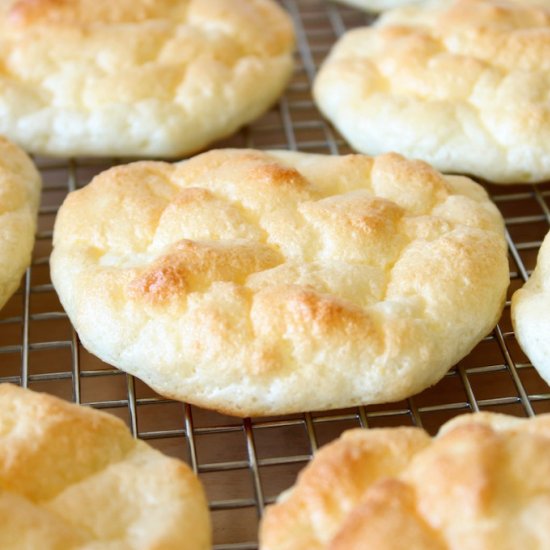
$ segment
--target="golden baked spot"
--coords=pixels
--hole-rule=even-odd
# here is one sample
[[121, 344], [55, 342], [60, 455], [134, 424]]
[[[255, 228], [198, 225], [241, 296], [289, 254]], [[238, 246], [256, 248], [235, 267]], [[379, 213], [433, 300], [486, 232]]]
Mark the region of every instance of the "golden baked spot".
[[249, 274], [274, 267], [280, 260], [278, 254], [273, 250], [261, 245], [254, 246], [249, 243], [210, 243], [181, 240], [174, 245], [171, 252], [154, 261], [152, 265], [144, 270], [130, 285], [130, 295], [135, 298], [143, 296], [153, 301], [161, 302], [170, 298], [181, 298], [187, 292], [204, 291], [213, 281], [230, 281], [243, 284]]
[[[307, 186], [307, 182], [299, 172], [294, 168], [284, 166], [278, 163], [268, 163], [262, 162], [259, 166], [252, 168], [248, 174], [251, 180], [255, 181], [257, 185], [264, 183], [268, 185], [276, 185], [293, 186], [297, 188], [302, 188]], [[253, 158], [250, 160], [257, 160]]]
[[174, 205], [178, 207], [184, 207], [204, 204], [209, 201], [215, 201], [215, 195], [206, 189], [197, 187], [195, 188], [191, 187], [180, 190], [173, 202]]
[[85, 346], [107, 361], [141, 377], [162, 394], [242, 415], [329, 408], [403, 398], [435, 382], [495, 325], [503, 306], [509, 276], [502, 218], [481, 187], [466, 178], [442, 176], [424, 163], [389, 154], [372, 159], [364, 156], [329, 157], [280, 151], [215, 150], [173, 165], [143, 162], [115, 168], [97, 176], [88, 186], [68, 196], [56, 220], [51, 268], [54, 285]]
[[369, 192], [355, 191], [350, 193], [326, 198], [319, 201], [304, 203], [299, 207], [306, 220], [324, 236], [320, 239], [324, 246], [317, 254], [325, 259], [339, 257], [346, 261], [370, 262], [382, 268], [387, 263], [392, 262], [403, 244], [398, 228], [399, 223], [404, 213], [401, 208], [391, 201], [372, 196]]
[[446, 423], [432, 440], [424, 430], [416, 428], [390, 428], [347, 431], [338, 439], [318, 451], [313, 460], [300, 474], [295, 486], [281, 496], [275, 505], [268, 507], [260, 528], [260, 550], [357, 550], [370, 547], [380, 550], [416, 549], [445, 550], [452, 548], [510, 549], [522, 546], [538, 550], [546, 548], [548, 540], [548, 476], [550, 472], [550, 415], [524, 419], [491, 413], [474, 413], [460, 416]]

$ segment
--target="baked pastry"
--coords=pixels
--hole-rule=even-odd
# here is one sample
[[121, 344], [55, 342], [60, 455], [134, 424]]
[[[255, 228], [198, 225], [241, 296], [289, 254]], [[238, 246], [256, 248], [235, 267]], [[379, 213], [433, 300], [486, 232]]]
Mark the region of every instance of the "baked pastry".
[[510, 550], [515, 548], [548, 549], [550, 537], [550, 415], [524, 419], [491, 413], [461, 415], [445, 424], [433, 440], [419, 428], [356, 429], [346, 432], [336, 441], [322, 448], [299, 476], [295, 486], [281, 495], [277, 503], [267, 509], [260, 531], [260, 549], [265, 550], [356, 550], [360, 549], [393, 550], [403, 549], [434, 550], [461, 549], [492, 550]]
[[515, 292], [512, 298], [511, 314], [516, 338], [536, 369], [543, 378], [550, 384], [550, 232], [545, 238], [539, 252], [536, 267], [530, 278], [523, 287]]
[[162, 395], [237, 415], [257, 415], [332, 408], [402, 399], [434, 383], [495, 326], [501, 312], [509, 279], [502, 218], [481, 187], [464, 177], [444, 177], [425, 164], [392, 154], [373, 158], [357, 155], [340, 157], [246, 150], [216, 150], [178, 164], [144, 162], [113, 168], [96, 177], [88, 186], [67, 196], [55, 223], [51, 269], [54, 286], [85, 347], [103, 360], [141, 378]]
[[23, 274], [30, 263], [34, 240], [41, 185], [41, 179], [32, 162], [24, 152], [16, 146], [0, 136], [0, 309], [17, 289]]
[[544, 181], [550, 177], [550, 102], [548, 96], [550, 85], [550, 2], [526, 2], [499, 0], [436, 0], [421, 6], [411, 6], [390, 11], [383, 15], [375, 26], [350, 31], [335, 45], [314, 83], [314, 96], [319, 107], [357, 150], [371, 154], [393, 151], [429, 162], [443, 172], [468, 173], [499, 183]]
[[211, 548], [210, 522], [207, 504], [200, 482], [186, 465], [176, 459], [168, 458], [141, 441], [133, 439], [124, 423], [110, 414], [71, 404], [49, 395], [36, 393], [3, 383], [0, 388], [0, 512], [3, 520], [0, 526], [0, 546], [4, 549], [86, 550], [131, 549], [176, 549], [205, 550]]
[[173, 157], [198, 150], [214, 140], [224, 137], [261, 114], [279, 97], [291, 74], [294, 36], [290, 17], [272, 0], [98, 0], [5, 0], [0, 8], [0, 130], [31, 152], [52, 155], [156, 156]]

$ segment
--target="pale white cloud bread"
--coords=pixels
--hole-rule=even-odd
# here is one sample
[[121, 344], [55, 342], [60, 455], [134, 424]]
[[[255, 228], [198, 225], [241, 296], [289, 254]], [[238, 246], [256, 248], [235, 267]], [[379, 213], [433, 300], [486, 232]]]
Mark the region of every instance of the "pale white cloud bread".
[[550, 232], [545, 237], [538, 255], [536, 267], [531, 276], [522, 288], [515, 292], [512, 298], [511, 314], [516, 338], [536, 369], [546, 382], [550, 384]]
[[41, 185], [40, 176], [29, 157], [17, 146], [0, 136], [0, 309], [4, 306], [6, 302], [18, 288], [23, 274], [30, 263], [34, 240]]
[[267, 509], [260, 531], [260, 550], [356, 550], [370, 548], [378, 550], [449, 550], [453, 549], [508, 550], [523, 548], [546, 550], [550, 545], [550, 414], [524, 419], [493, 413], [477, 413], [459, 416], [446, 423], [434, 439], [419, 428], [406, 427], [347, 431], [337, 440], [321, 449], [299, 476], [296, 485], [281, 496], [276, 504]]
[[0, 507], [0, 547], [6, 550], [27, 549], [62, 550], [134, 550], [173, 549], [206, 550], [211, 548], [210, 522], [207, 503], [200, 482], [184, 463], [165, 456], [141, 441], [134, 439], [123, 422], [110, 414], [74, 405], [47, 394], [37, 393], [7, 384], [0, 384]]
[[107, 362], [138, 376], [162, 395], [242, 416], [331, 408], [402, 399], [434, 383], [494, 327], [501, 313], [509, 278], [502, 218], [482, 188], [467, 178], [443, 176], [425, 164], [393, 154], [374, 159], [363, 155], [333, 156], [246, 150], [217, 150], [177, 164], [142, 162], [110, 169], [94, 179], [88, 186], [69, 195], [59, 211], [55, 226], [51, 269], [54, 286], [85, 347]]
[[214, 140], [226, 136], [263, 113], [281, 94], [292, 72], [294, 35], [290, 17], [273, 0], [76, 0], [71, 2], [55, 0], [5, 0], [0, 6], [0, 131], [31, 152], [58, 156], [85, 155], [163, 156], [172, 157], [199, 150]]
[[550, 177], [550, 2], [515, 2], [491, 0], [452, 0], [390, 10], [373, 26], [349, 31], [336, 44], [323, 65], [314, 84], [314, 96], [319, 107], [357, 150], [371, 154], [393, 151], [428, 161], [443, 172], [468, 173], [499, 183], [545, 181]]

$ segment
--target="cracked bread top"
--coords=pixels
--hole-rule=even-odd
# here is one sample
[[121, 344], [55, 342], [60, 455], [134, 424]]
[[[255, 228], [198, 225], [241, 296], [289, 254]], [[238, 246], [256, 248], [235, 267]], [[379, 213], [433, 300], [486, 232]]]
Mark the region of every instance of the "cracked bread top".
[[267, 109], [281, 93], [291, 73], [294, 36], [290, 18], [271, 0], [75, 0], [8, 0], [0, 3], [0, 131], [33, 153], [67, 156], [81, 155], [174, 156], [196, 151], [215, 139], [226, 136]]
[[443, 176], [423, 162], [408, 160], [394, 153], [373, 158], [356, 154], [342, 157], [247, 150], [216, 150], [177, 164], [142, 162], [113, 168], [96, 177], [88, 186], [68, 196], [56, 220], [51, 268], [54, 285], [84, 345], [105, 361], [137, 375], [161, 394], [239, 415], [278, 413], [401, 399], [434, 383], [494, 326], [501, 312], [509, 279], [502, 218], [482, 188], [467, 178]]
[[499, 183], [544, 181], [550, 177], [550, 5], [549, 1], [513, 2], [502, 0], [453, 0], [429, 2], [421, 6], [410, 6], [389, 11], [373, 26], [349, 31], [335, 45], [314, 82], [314, 95], [321, 110], [337, 126], [353, 147], [362, 152], [372, 154], [394, 151], [415, 158], [421, 158], [443, 172], [468, 173]]
[[550, 500], [550, 415], [526, 419], [491, 413], [478, 413], [459, 416], [446, 423], [433, 439], [422, 429], [410, 427], [348, 430], [337, 440], [321, 449], [299, 476], [296, 485], [280, 496], [277, 503], [267, 509], [260, 531], [260, 549], [265, 550], [357, 550], [370, 547], [379, 550], [398, 550], [404, 548], [419, 550], [447, 550], [464, 548], [484, 550], [511, 550], [522, 546], [534, 550], [548, 549]]

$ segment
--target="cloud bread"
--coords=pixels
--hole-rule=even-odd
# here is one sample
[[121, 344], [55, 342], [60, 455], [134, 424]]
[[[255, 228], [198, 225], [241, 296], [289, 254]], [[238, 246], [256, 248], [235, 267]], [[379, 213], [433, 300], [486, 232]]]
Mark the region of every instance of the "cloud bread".
[[0, 6], [0, 129], [30, 152], [53, 155], [108, 155], [172, 157], [197, 150], [214, 140], [228, 135], [266, 110], [281, 93], [292, 71], [293, 30], [290, 19], [273, 0], [81, 0], [6, 0]]
[[431, 2], [424, 7], [409, 6], [387, 12], [374, 27], [357, 29], [346, 33], [334, 47], [314, 82], [314, 96], [319, 107], [357, 150], [371, 154], [394, 151], [427, 161], [443, 172], [469, 173], [499, 183], [543, 181], [550, 178], [550, 2], [512, 2], [492, 0], [454, 0], [450, 2]]
[[30, 263], [34, 240], [41, 185], [40, 177], [32, 162], [24, 152], [12, 143], [0, 136], [0, 309], [19, 286], [21, 278]]
[[76, 406], [49, 395], [36, 393], [3, 383], [0, 388], [0, 512], [3, 519], [0, 528], [0, 547], [4, 549], [40, 548], [49, 550], [180, 549], [198, 550], [211, 548], [208, 507], [199, 481], [188, 467], [180, 461], [166, 457], [143, 442], [133, 439], [124, 423], [112, 415], [85, 407]]
[[464, 177], [444, 177], [424, 163], [391, 154], [374, 158], [358, 155], [341, 157], [246, 150], [217, 150], [177, 164], [142, 162], [110, 169], [94, 179], [88, 186], [69, 195], [59, 211], [55, 226], [51, 271], [55, 288], [84, 345], [103, 360], [141, 378], [161, 394], [237, 415], [260, 415], [398, 400], [433, 384], [493, 328], [501, 312], [509, 279], [501, 216], [482, 188]]
[[530, 278], [521, 289], [517, 290], [513, 295], [511, 312], [516, 338], [534, 366], [542, 377], [550, 384], [550, 232], [545, 238], [539, 252], [536, 267]]
[[265, 550], [354, 550], [370, 548], [381, 550], [448, 550], [452, 549], [505, 550], [519, 548], [542, 550], [550, 547], [550, 415], [523, 419], [492, 413], [478, 413], [460, 416], [448, 422], [433, 439], [423, 430], [416, 428], [359, 429], [347, 431], [336, 441], [322, 448], [299, 476], [295, 487], [281, 495], [277, 503], [267, 509], [260, 532], [260, 549]]

